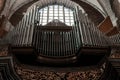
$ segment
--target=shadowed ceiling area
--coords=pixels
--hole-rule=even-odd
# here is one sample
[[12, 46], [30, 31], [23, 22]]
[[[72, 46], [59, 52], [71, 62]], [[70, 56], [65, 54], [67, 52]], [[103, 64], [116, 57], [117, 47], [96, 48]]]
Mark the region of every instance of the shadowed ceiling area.
[[0, 14], [1, 12], [2, 11], [5, 4], [5, 1], [7, 0], [0, 0]]

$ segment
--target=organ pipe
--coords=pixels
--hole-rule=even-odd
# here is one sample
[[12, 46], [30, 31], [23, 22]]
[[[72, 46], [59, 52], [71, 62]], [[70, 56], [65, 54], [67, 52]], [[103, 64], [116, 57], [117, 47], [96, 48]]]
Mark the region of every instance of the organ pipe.
[[110, 44], [120, 46], [120, 33], [117, 34], [109, 37], [111, 42], [113, 42]]
[[[14, 30], [13, 36], [15, 36], [13, 39], [15, 43], [14, 44], [14, 45], [27, 46], [31, 46], [35, 47], [36, 50], [39, 55], [48, 56], [57, 56], [55, 57], [62, 56], [68, 56], [77, 54], [78, 50], [83, 47], [95, 47], [108, 46], [105, 35], [102, 34], [97, 28], [92, 21], [91, 21], [86, 13], [84, 13], [78, 8], [80, 7], [75, 7], [74, 11], [73, 12], [75, 24], [73, 25], [71, 30], [67, 32], [65, 31], [52, 31], [48, 30], [48, 31], [41, 29], [47, 27], [45, 24], [45, 26], [41, 25], [41, 24], [43, 20], [43, 13], [39, 13], [37, 6], [34, 6], [29, 12], [24, 15], [23, 19], [22, 19]], [[118, 42], [119, 37], [117, 35], [116, 41], [114, 40], [113, 42]], [[54, 24], [58, 24], [57, 21], [54, 21]], [[60, 25], [55, 25], [55, 27], [58, 27]], [[49, 25], [48, 27], [50, 27]], [[65, 27], [67, 27], [66, 25]], [[17, 35], [19, 36], [16, 36]]]

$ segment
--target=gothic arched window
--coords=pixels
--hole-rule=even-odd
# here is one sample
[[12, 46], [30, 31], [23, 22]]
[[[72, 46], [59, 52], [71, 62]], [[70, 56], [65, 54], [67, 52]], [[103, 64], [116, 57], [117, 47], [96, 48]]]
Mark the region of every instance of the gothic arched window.
[[64, 23], [69, 26], [73, 26], [74, 24], [73, 12], [72, 9], [70, 9], [62, 5], [50, 5], [48, 6], [47, 6], [43, 8], [42, 7], [39, 11], [40, 15], [40, 24], [45, 25], [50, 22], [54, 20], [58, 20]]

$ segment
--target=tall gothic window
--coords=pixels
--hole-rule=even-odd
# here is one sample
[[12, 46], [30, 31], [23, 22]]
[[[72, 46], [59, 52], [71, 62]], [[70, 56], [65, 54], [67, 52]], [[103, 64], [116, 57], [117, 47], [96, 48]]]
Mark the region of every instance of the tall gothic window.
[[65, 7], [62, 5], [50, 5], [48, 6], [43, 8], [39, 10], [40, 16], [40, 23], [41, 25], [45, 25], [50, 22], [54, 20], [58, 20], [64, 23], [69, 26], [73, 26], [74, 24], [73, 12], [71, 8], [70, 10], [69, 8]]

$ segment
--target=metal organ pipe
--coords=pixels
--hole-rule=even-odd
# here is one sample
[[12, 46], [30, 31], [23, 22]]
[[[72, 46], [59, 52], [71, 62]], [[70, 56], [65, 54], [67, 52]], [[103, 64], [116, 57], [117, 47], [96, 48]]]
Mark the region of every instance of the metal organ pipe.
[[37, 51], [39, 51], [38, 44], [39, 40], [39, 28], [40, 27], [36, 26], [36, 39], [35, 37], [36, 41], [35, 47], [38, 48]]
[[[78, 11], [79, 13], [78, 7], [77, 7], [74, 13], [75, 17], [76, 17], [76, 27], [75, 25], [76, 29], [76, 33], [77, 37], [78, 45], [77, 47], [79, 48], [80, 47], [82, 43], [81, 44], [81, 39], [80, 28], [79, 21], [79, 17], [78, 13], [79, 15]], [[75, 15], [75, 14], [76, 14], [77, 15]]]
[[21, 34], [22, 36], [20, 43], [22, 47], [23, 45], [23, 41], [24, 37], [23, 39], [24, 33], [25, 28], [24, 30], [25, 26], [27, 17], [26, 14], [25, 14], [23, 18], [22, 25], [21, 24], [22, 28]]
[[82, 24], [81, 25], [81, 20], [80, 16], [82, 12], [80, 9], [78, 12], [78, 22], [79, 20], [78, 25], [79, 23], [78, 27], [79, 31], [79, 36], [81, 40], [81, 44], [82, 46], [84, 42], [85, 44], [84, 39], [84, 35], [82, 31], [83, 31]]
[[38, 48], [39, 41], [39, 37], [40, 33], [39, 35], [40, 31], [39, 33], [39, 28], [36, 23], [35, 28], [35, 35], [34, 42], [35, 40], [35, 45], [33, 45], [38, 53], [40, 50], [39, 46]]
[[[30, 42], [32, 42], [32, 45], [35, 45], [36, 32], [35, 32], [36, 31], [35, 14], [36, 13], [36, 6], [34, 6], [32, 11], [32, 24], [31, 25], [32, 27], [34, 27], [34, 36], [33, 36], [33, 42], [30, 37]], [[33, 30], [31, 29], [31, 30]], [[31, 33], [32, 34], [32, 33]], [[31, 35], [32, 36], [32, 35]]]
[[67, 38], [67, 32], [64, 32], [64, 38], [65, 50], [65, 54], [68, 55], [68, 53], [70, 54], [70, 52], [68, 52], [68, 50], [69, 49], [67, 44], [68, 44], [66, 40]]
[[41, 13], [40, 14], [37, 8], [38, 18], [38, 24], [39, 26], [37, 35], [39, 32], [39, 36], [38, 41], [39, 39], [37, 46], [38, 44], [38, 49], [39, 47], [38, 52], [40, 53], [44, 53], [40, 50], [42, 50], [42, 45], [41, 47], [42, 43], [42, 35], [43, 35], [41, 31], [42, 25], [41, 27], [40, 21], [41, 15], [40, 17]]
[[67, 33], [63, 32], [63, 43], [64, 41], [63, 46], [65, 47], [64, 50], [64, 55], [67, 55], [67, 50], [66, 39], [66, 34]]
[[86, 33], [87, 45], [86, 46], [92, 45], [91, 44], [91, 39], [89, 31], [89, 27], [88, 29], [89, 25], [86, 25], [90, 22], [87, 21], [87, 17], [86, 13], [84, 13], [83, 17], [84, 19], [84, 21], [85, 31], [86, 29], [85, 33]]
[[117, 34], [112, 36], [111, 35], [110, 39], [112, 43], [112, 45], [116, 45], [120, 46], [120, 33]]
[[79, 9], [79, 22], [80, 28], [79, 26], [81, 33], [82, 45], [85, 45], [87, 43], [86, 40], [86, 39], [85, 26], [84, 26], [82, 18], [83, 19], [82, 15], [83, 16], [81, 9], [80, 11]]
[[19, 25], [21, 25], [21, 21], [20, 21], [17, 27], [17, 34], [16, 41], [16, 45], [19, 46], [19, 42], [20, 38], [19, 40], [20, 36], [20, 30], [21, 26]]
[[32, 25], [31, 27], [32, 23], [31, 25], [32, 19], [32, 10], [31, 8], [29, 15], [29, 22], [27, 28], [28, 28], [27, 33], [27, 37], [26, 42], [27, 46], [28, 46], [32, 45], [30, 43], [30, 38], [31, 34], [29, 33], [31, 33], [31, 29]]
[[53, 45], [52, 40], [52, 32], [50, 32], [50, 53], [51, 55], [53, 50], [53, 46], [52, 43]]
[[88, 29], [88, 26], [86, 26], [87, 21], [86, 23], [85, 12], [82, 16], [81, 14], [83, 21], [82, 23], [83, 27], [85, 36], [85, 40], [86, 40], [85, 46], [88, 46], [89, 44], [90, 43], [88, 37], [89, 39], [88, 34], [87, 29], [88, 31], [87, 27]]
[[97, 44], [95, 31], [94, 26], [91, 22], [91, 30], [93, 37], [92, 39], [94, 43], [94, 46], [98, 45]]
[[75, 44], [74, 48], [76, 51], [76, 47], [78, 43], [77, 40], [78, 42], [77, 38], [78, 34], [77, 36], [77, 26], [78, 22], [76, 18], [75, 12], [73, 12], [74, 16], [75, 25], [73, 27], [73, 34], [74, 46]]
[[48, 33], [47, 31], [45, 35], [45, 41], [44, 39], [45, 43], [44, 41], [45, 45], [45, 54], [49, 55], [48, 54], [48, 50], [47, 52], [48, 48], [47, 44], [48, 42], [48, 35], [47, 37]]
[[98, 41], [97, 35], [98, 37], [94, 24], [92, 22], [91, 25], [93, 32], [94, 38], [93, 39], [95, 43], [95, 47], [96, 45], [97, 47]]
[[28, 42], [30, 29], [30, 23], [29, 25], [30, 21], [30, 12], [29, 14], [29, 18], [28, 25], [26, 27], [26, 31], [25, 35], [26, 33], [25, 38], [26, 38], [25, 41], [25, 45], [28, 46]]
[[[43, 32], [43, 53], [46, 54], [46, 48], [45, 50], [46, 46], [45, 41], [46, 35], [46, 34], [47, 33]], [[38, 44], [38, 46], [39, 46], [39, 45]]]
[[92, 25], [91, 21], [87, 18], [89, 22], [88, 25], [90, 26], [88, 27], [90, 34], [90, 36], [92, 44], [91, 46], [96, 46], [96, 36], [94, 32], [94, 29], [92, 28], [96, 27]]
[[[44, 20], [43, 13], [44, 12], [40, 13], [36, 5], [35, 7], [34, 5], [33, 9], [31, 9], [29, 13], [25, 14], [23, 18], [19, 23], [15, 29], [14, 28], [15, 32], [13, 33], [15, 37], [14, 39], [15, 45], [27, 46], [31, 46], [35, 47], [36, 51], [40, 54], [38, 55], [49, 56], [57, 56], [55, 57], [62, 56], [67, 56], [76, 55], [76, 54], [81, 47], [92, 47], [107, 46], [106, 40], [102, 40], [106, 38], [105, 37], [97, 28], [91, 20], [90, 22], [90, 20], [86, 14], [87, 13], [82, 13], [82, 11], [78, 8], [80, 7], [75, 7], [74, 11], [73, 12], [75, 24], [72, 26], [72, 30], [68, 32], [61, 31], [55, 32], [57, 31], [51, 31], [41, 30], [46, 26], [42, 26], [41, 24], [43, 21]], [[20, 35], [18, 36], [15, 35]], [[118, 41], [118, 36], [117, 39]]]
[[44, 54], [46, 54], [46, 44], [45, 44], [46, 32], [44, 32], [43, 42], [43, 46]]
[[[62, 34], [62, 39], [63, 43], [62, 46], [64, 47], [63, 50], [63, 54], [64, 52], [63, 56], [67, 55], [66, 54], [66, 49], [65, 40], [65, 36], [64, 38], [65, 33], [63, 31]], [[63, 45], [64, 45], [65, 46], [63, 46]]]
[[76, 14], [77, 12], [77, 10], [75, 10], [74, 15], [75, 25], [73, 27], [74, 36], [73, 34], [74, 38], [72, 38], [76, 40], [74, 42], [75, 48], [74, 50], [76, 54], [76, 50], [77, 52], [79, 47], [80, 47], [80, 43], [79, 40], [80, 42], [79, 35], [78, 31], [79, 33], [78, 28], [78, 18], [77, 20], [78, 15]]
[[41, 32], [42, 36], [41, 34], [41, 40], [42, 42], [40, 48], [41, 46], [41, 53], [43, 53], [43, 43], [44, 45], [43, 38], [43, 34], [44, 36], [43, 32]]
[[34, 22], [35, 18], [34, 20], [34, 15], [36, 11], [36, 7], [32, 8], [34, 9], [31, 9], [29, 13], [25, 14], [23, 18], [19, 23], [14, 30], [13, 36], [14, 38], [13, 37], [14, 45], [16, 45], [25, 46], [33, 44], [32, 43], [33, 36], [34, 24], [33, 26]]
[[67, 35], [66, 37], [66, 32], [63, 32], [63, 40], [64, 44], [63, 42], [64, 50], [64, 55], [67, 55], [67, 46], [66, 39]]
[[72, 43], [71, 41], [72, 49], [73, 54], [75, 52], [75, 48], [74, 39], [74, 34], [72, 30], [71, 32], [71, 39]]
[[89, 43], [88, 41], [88, 46], [89, 46], [93, 45], [92, 38], [91, 40], [92, 36], [92, 35], [89, 28], [90, 28], [90, 23], [88, 18], [86, 14], [85, 15], [85, 25], [87, 29], [86, 28], [86, 32], [88, 36], [88, 38], [87, 36]]
[[18, 42], [19, 44], [19, 40], [18, 40], [20, 36], [19, 36], [20, 24], [20, 22], [17, 27], [17, 28], [16, 32], [17, 30], [16, 35], [16, 41], [15, 42], [16, 46], [19, 46]]
[[67, 37], [66, 41], [67, 49], [67, 53], [73, 54], [72, 53], [71, 45], [70, 42], [71, 44], [70, 36], [69, 32], [66, 32]]
[[120, 33], [118, 34], [117, 35], [117, 43], [120, 44]]
[[[36, 40], [35, 42], [36, 36], [37, 33], [35, 32], [36, 28], [35, 18], [36, 14], [36, 6], [33, 7], [32, 16], [32, 23], [31, 27], [32, 25], [31, 30], [30, 43], [32, 43], [32, 45], [37, 45], [35, 44]], [[33, 34], [34, 34], [34, 35], [33, 36]]]
[[26, 46], [26, 42], [27, 34], [27, 28], [29, 20], [29, 13], [27, 13], [26, 17], [27, 15], [26, 23], [24, 27], [24, 31], [23, 40], [23, 45]]
[[47, 54], [47, 32], [45, 32], [45, 34], [44, 38], [45, 36], [44, 40], [45, 50], [44, 49], [46, 56]]
[[23, 29], [24, 25], [23, 27], [24, 18], [24, 16], [21, 22], [20, 23], [20, 28], [21, 26], [20, 31], [19, 35], [20, 35], [19, 41], [19, 45], [23, 45], [21, 44], [22, 36], [23, 31], [22, 33]]
[[62, 45], [64, 44], [63, 40], [63, 32], [61, 32], [61, 39], [62, 37], [61, 43], [62, 41], [61, 45], [61, 49], [63, 49], [62, 52], [63, 53], [62, 56], [64, 55], [65, 50], [66, 49], [62, 47], [66, 47]]
[[46, 43], [47, 47], [47, 54], [49, 54], [50, 50], [49, 50], [51, 46], [50, 45], [50, 33], [48, 31], [47, 36], [47, 45]]
[[18, 24], [15, 28], [14, 37], [14, 45], [16, 45], [16, 43], [17, 37], [16, 39], [17, 35], [17, 31], [18, 27], [17, 29]]
[[54, 35], [53, 37], [54, 33], [52, 31], [51, 33], [51, 37], [52, 41], [51, 39], [52, 44], [51, 42], [52, 48], [52, 53], [51, 53], [53, 56], [54, 52]]
[[[89, 20], [88, 16], [84, 13], [83, 14], [81, 10], [79, 10], [78, 6], [76, 9], [75, 7], [75, 13], [77, 13], [73, 15], [77, 15], [75, 17], [77, 16], [78, 17], [74, 19], [76, 19], [75, 22], [76, 20], [76, 24], [78, 24], [80, 25], [75, 25], [78, 27], [77, 29], [80, 35], [79, 34], [80, 38], [79, 40], [83, 41], [82, 42], [81, 44], [83, 44], [83, 46], [107, 46], [108, 44], [106, 40], [106, 39], [105, 35], [102, 34], [97, 28], [97, 26], [96, 28], [93, 22]], [[78, 18], [78, 23], [77, 22], [77, 20]]]
[[52, 35], [53, 39], [52, 37], [53, 41], [52, 39], [53, 43], [53, 52], [52, 52], [54, 57], [54, 54], [56, 57], [55, 52], [55, 32], [51, 32], [54, 33]]
[[[39, 36], [39, 40], [38, 45], [40, 45], [42, 44], [41, 40], [42, 36], [41, 38], [42, 34], [40, 30], [41, 26], [40, 25], [38, 30]], [[41, 46], [40, 46], [38, 50], [39, 53], [43, 53], [41, 51]]]

